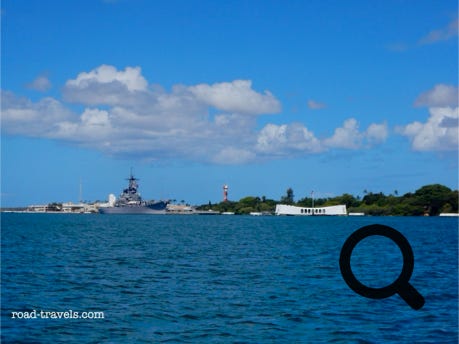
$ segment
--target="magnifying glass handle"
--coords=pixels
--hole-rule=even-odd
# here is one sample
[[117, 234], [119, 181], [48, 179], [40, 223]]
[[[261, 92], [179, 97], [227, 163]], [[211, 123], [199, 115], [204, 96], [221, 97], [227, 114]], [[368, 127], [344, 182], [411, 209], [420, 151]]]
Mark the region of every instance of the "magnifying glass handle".
[[411, 284], [407, 283], [405, 284], [404, 284], [399, 288], [398, 293], [402, 298], [409, 306], [415, 310], [418, 310], [423, 307], [423, 306], [425, 302], [424, 298]]

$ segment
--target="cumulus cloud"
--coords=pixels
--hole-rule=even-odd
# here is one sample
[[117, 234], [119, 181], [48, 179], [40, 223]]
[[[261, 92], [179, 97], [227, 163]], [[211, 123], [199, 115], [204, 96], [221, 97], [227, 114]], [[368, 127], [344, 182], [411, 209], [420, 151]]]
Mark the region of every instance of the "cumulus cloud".
[[204, 84], [193, 86], [187, 89], [202, 102], [223, 111], [250, 114], [275, 113], [280, 112], [281, 108], [280, 102], [267, 90], [262, 95], [252, 89], [252, 82], [249, 80], [236, 80], [232, 82], [216, 83], [212, 85]]
[[322, 109], [326, 107], [326, 104], [324, 103], [319, 102], [312, 100], [308, 100], [307, 104], [309, 109], [316, 110]]
[[343, 148], [352, 149], [356, 149], [360, 147], [363, 138], [361, 134], [358, 129], [358, 122], [353, 118], [346, 120], [341, 128], [336, 128], [333, 136], [325, 140], [324, 144], [329, 147]]
[[95, 141], [98, 142], [109, 137], [113, 132], [108, 112], [104, 110], [86, 108], [79, 118], [79, 121], [64, 121], [57, 124], [56, 129], [50, 136], [53, 138], [60, 138], [84, 143], [85, 146]]
[[126, 67], [124, 71], [117, 71], [115, 67], [107, 65], [103, 65], [87, 73], [83, 72], [78, 75], [76, 79], [70, 80], [67, 81], [66, 86], [71, 86], [81, 88], [87, 87], [92, 83], [97, 83], [108, 84], [116, 81], [125, 86], [130, 91], [140, 91], [145, 90], [148, 84], [144, 77], [142, 76], [140, 67]]
[[256, 151], [261, 154], [268, 155], [283, 156], [291, 154], [295, 155], [302, 154], [317, 153], [322, 150], [319, 140], [315, 137], [313, 133], [300, 123], [293, 123], [291, 124], [281, 124], [283, 125], [268, 124], [258, 133], [256, 147]]
[[33, 136], [50, 137], [55, 131], [58, 123], [68, 120], [74, 117], [73, 113], [65, 107], [62, 103], [55, 99], [50, 97], [46, 97], [35, 103], [26, 98], [18, 97], [10, 92], [1, 91], [2, 119], [2, 129], [12, 134], [20, 135]]
[[[67, 81], [63, 89], [63, 99], [67, 102], [83, 104], [83, 109], [78, 113], [71, 112], [65, 103], [50, 97], [44, 98], [36, 102], [16, 96], [10, 92], [2, 92], [2, 131], [13, 134], [62, 140], [101, 151], [106, 154], [147, 160], [166, 159], [183, 159], [224, 164], [241, 164], [261, 159], [296, 156], [319, 153], [333, 148], [356, 149], [383, 142], [387, 136], [386, 124], [371, 124], [366, 131], [360, 132], [356, 119], [350, 119], [329, 138], [319, 139], [303, 123], [269, 124], [257, 130], [257, 119], [259, 115], [278, 113], [282, 110], [279, 100], [269, 91], [260, 92], [255, 90], [250, 80], [239, 80], [210, 84], [186, 85], [174, 85], [169, 92], [159, 86], [149, 85], [138, 67], [128, 67], [121, 71], [111, 66], [103, 65], [88, 72], [82, 72], [73, 79]], [[442, 126], [452, 125], [449, 121], [444, 120]]]
[[90, 105], [103, 104], [112, 105], [121, 104], [133, 99], [139, 93], [147, 90], [148, 84], [146, 80], [141, 74], [141, 67], [126, 67], [124, 71], [118, 71], [114, 66], [103, 65], [89, 72], [83, 72], [78, 75], [76, 79], [67, 80], [63, 90], [64, 100], [68, 101]]
[[458, 150], [458, 140], [459, 130], [458, 126], [459, 116], [459, 108], [444, 107], [442, 108], [433, 108], [429, 109], [430, 115], [427, 122], [423, 123], [416, 121], [409, 124], [403, 127], [398, 127], [397, 130], [400, 134], [406, 136], [410, 139], [413, 150], [420, 151], [441, 151]]
[[364, 136], [369, 144], [372, 145], [379, 144], [383, 142], [387, 139], [389, 133], [388, 128], [386, 123], [379, 124], [373, 123], [367, 129], [364, 134]]
[[[119, 155], [131, 154], [140, 155], [149, 159], [160, 158], [181, 158], [222, 163], [240, 163], [252, 159], [255, 154], [242, 148], [253, 146], [254, 129], [256, 125], [256, 115], [280, 112], [280, 103], [268, 90], [261, 93], [254, 90], [251, 81], [238, 80], [210, 85], [202, 84], [189, 86], [183, 85], [174, 85], [169, 93], [159, 86], [149, 86], [138, 67], [119, 70], [111, 66], [103, 65], [91, 71], [78, 74], [76, 78], [67, 81], [63, 89], [64, 101], [75, 102], [88, 106], [78, 115], [73, 113], [57, 100], [50, 98], [43, 99], [36, 103], [24, 98], [17, 98], [11, 93], [2, 93], [4, 130], [8, 133], [65, 140], [98, 149], [110, 154]], [[222, 111], [211, 117], [212, 108]]]
[[333, 135], [327, 138], [319, 139], [301, 123], [283, 124], [284, 125], [267, 124], [259, 133], [257, 139], [256, 150], [260, 155], [290, 156], [320, 153], [332, 149], [360, 149], [370, 147], [371, 145], [383, 143], [386, 139], [388, 135], [387, 124], [372, 124], [363, 132], [359, 131], [359, 125], [356, 119], [351, 118], [344, 121], [343, 126], [335, 129]]
[[459, 98], [458, 88], [451, 85], [439, 84], [434, 86], [434, 88], [423, 93], [416, 99], [414, 105], [416, 106], [439, 107], [458, 106], [458, 96]]
[[422, 93], [416, 100], [414, 106], [425, 106], [429, 107], [429, 117], [426, 122], [415, 121], [404, 126], [397, 126], [396, 132], [410, 139], [412, 149], [416, 151], [449, 151], [458, 149], [458, 140], [459, 130], [458, 123], [459, 119], [458, 96], [458, 88], [452, 85], [438, 84], [432, 89]]
[[419, 44], [423, 45], [428, 44], [432, 44], [437, 42], [442, 41], [448, 40], [458, 35], [458, 19], [455, 19], [446, 26], [446, 27], [439, 29], [434, 30], [428, 33], [427, 35], [420, 39]]
[[323, 143], [326, 147], [346, 149], [358, 149], [382, 143], [387, 139], [388, 133], [387, 123], [378, 124], [376, 123], [371, 124], [364, 132], [359, 131], [359, 124], [356, 119], [351, 118], [344, 121], [342, 127], [336, 128], [332, 137], [324, 139]]
[[40, 75], [42, 76], [39, 76], [31, 82], [26, 85], [27, 88], [41, 92], [44, 92], [48, 90], [52, 87], [50, 80], [44, 75]]

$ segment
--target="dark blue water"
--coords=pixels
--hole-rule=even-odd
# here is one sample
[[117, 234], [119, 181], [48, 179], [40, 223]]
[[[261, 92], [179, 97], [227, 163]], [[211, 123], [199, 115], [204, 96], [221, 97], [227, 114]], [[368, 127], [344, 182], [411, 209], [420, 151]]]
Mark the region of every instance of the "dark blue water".
[[[458, 220], [453, 218], [349, 217], [320, 218], [216, 216], [121, 216], [45, 214], [2, 214], [1, 270], [2, 284], [2, 342], [69, 343], [150, 343], [154, 342], [219, 343], [458, 343]], [[339, 254], [344, 241], [354, 230], [371, 223], [387, 224], [401, 231], [410, 242], [415, 256], [414, 272], [410, 282], [426, 299], [425, 307], [418, 311], [413, 310], [397, 295], [381, 300], [368, 299], [354, 293], [343, 281], [339, 267]], [[381, 287], [391, 283], [402, 270], [401, 254], [396, 245], [382, 237], [373, 237], [361, 242], [354, 251], [352, 262], [355, 275], [370, 286]], [[11, 319], [12, 311], [104, 311], [104, 319]]]

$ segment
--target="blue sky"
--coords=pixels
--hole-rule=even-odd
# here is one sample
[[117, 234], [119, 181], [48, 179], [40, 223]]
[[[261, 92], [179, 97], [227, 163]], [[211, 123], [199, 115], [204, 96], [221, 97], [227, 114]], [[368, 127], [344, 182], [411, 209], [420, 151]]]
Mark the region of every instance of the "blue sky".
[[57, 201], [78, 201], [81, 180], [83, 200], [104, 200], [109, 193], [119, 194], [132, 166], [145, 199], [170, 198], [197, 204], [221, 201], [223, 184], [229, 184], [229, 198], [235, 200], [250, 195], [279, 199], [291, 186], [297, 198], [308, 196], [313, 189], [318, 198], [349, 193], [363, 196], [363, 190], [389, 193], [414, 191], [425, 184], [440, 183], [457, 190], [458, 161], [457, 1], [401, 1], [155, 1], [127, 0], [45, 1], [6, 0], [1, 3], [2, 47], [1, 74], [2, 110], [1, 172], [2, 206], [16, 206]]

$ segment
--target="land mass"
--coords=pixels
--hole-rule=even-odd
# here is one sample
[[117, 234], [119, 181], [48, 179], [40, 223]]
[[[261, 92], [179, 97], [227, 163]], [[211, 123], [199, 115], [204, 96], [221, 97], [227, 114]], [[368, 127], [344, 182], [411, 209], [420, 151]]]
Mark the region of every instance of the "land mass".
[[[442, 214], [458, 214], [458, 201], [459, 195], [458, 190], [453, 190], [441, 184], [430, 184], [422, 187], [415, 191], [400, 196], [396, 190], [391, 194], [387, 195], [381, 192], [377, 193], [365, 191], [363, 197], [356, 196], [346, 193], [340, 196], [323, 198], [304, 197], [295, 202], [293, 188], [288, 188], [285, 195], [278, 200], [268, 199], [264, 196], [246, 196], [237, 201], [228, 200], [213, 204], [209, 200], [207, 204], [192, 207], [183, 200], [181, 205], [173, 205], [174, 201], [168, 206], [169, 212], [178, 214], [193, 213], [217, 214], [222, 213], [247, 214], [253, 213], [274, 214], [276, 205], [281, 204], [293, 205], [300, 207], [324, 207], [338, 205], [346, 205], [348, 213], [355, 213], [372, 216], [436, 216]], [[76, 204], [68, 203], [58, 203], [54, 202], [46, 205], [10, 208], [0, 208], [1, 211], [63, 212], [76, 213], [88, 212], [97, 213], [97, 205], [101, 202]]]
[[349, 213], [362, 213], [366, 215], [379, 216], [435, 216], [441, 213], [458, 213], [458, 190], [453, 190], [441, 184], [432, 184], [421, 187], [413, 193], [411, 192], [399, 196], [396, 190], [391, 194], [387, 195], [381, 192], [377, 193], [369, 192], [365, 189], [363, 198], [346, 193], [340, 196], [325, 198], [320, 198], [304, 197], [295, 202], [293, 188], [288, 188], [285, 195], [279, 200], [266, 199], [266, 197], [250, 196], [242, 198], [238, 201], [225, 201], [215, 204], [210, 203], [201, 205], [196, 209], [203, 210], [212, 210], [220, 212], [231, 212], [237, 214], [248, 214], [252, 212], [262, 212], [273, 213], [277, 204], [287, 204], [305, 207], [318, 207], [345, 204]]

